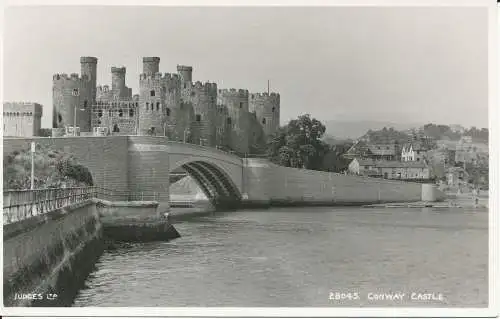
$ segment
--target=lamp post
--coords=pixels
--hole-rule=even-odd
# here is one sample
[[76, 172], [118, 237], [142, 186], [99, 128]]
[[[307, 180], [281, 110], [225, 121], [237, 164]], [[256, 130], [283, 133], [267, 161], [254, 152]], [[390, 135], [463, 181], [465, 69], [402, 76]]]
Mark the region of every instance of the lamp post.
[[34, 188], [34, 159], [35, 149], [36, 147], [35, 142], [31, 142], [31, 185], [30, 189], [33, 190]]
[[190, 134], [190, 132], [189, 128], [188, 128], [184, 130], [184, 134], [183, 139], [184, 143], [186, 143], [186, 138], [187, 134]]
[[[76, 124], [77, 112], [77, 108], [79, 104], [79, 98], [78, 101], [75, 105], [74, 108], [74, 113], [73, 132], [73, 136], [76, 136]], [[72, 94], [73, 96], [78, 97], [80, 96], [79, 89], [77, 88], [75, 89], [73, 89]], [[78, 109], [81, 111], [82, 111], [86, 110], [83, 108]]]

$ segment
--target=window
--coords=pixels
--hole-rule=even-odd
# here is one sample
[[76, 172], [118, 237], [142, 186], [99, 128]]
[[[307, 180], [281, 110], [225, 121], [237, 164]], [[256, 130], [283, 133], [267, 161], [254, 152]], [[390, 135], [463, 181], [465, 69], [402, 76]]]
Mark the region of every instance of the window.
[[187, 86], [186, 82], [185, 84], [184, 82], [184, 88], [188, 87]]
[[88, 101], [86, 99], [84, 102], [83, 108], [85, 108], [86, 109], [88, 105]]
[[160, 102], [157, 102], [156, 107], [157, 111], [159, 111], [160, 107]]
[[130, 108], [132, 109], [129, 109], [129, 116], [132, 117], [134, 116], [134, 109]]
[[239, 105], [240, 109], [243, 107], [243, 102], [240, 102], [240, 107]]
[[113, 116], [112, 115], [112, 110], [109, 110], [108, 113], [109, 117]]
[[420, 158], [417, 158], [417, 161], [420, 161]]
[[58, 121], [59, 123], [62, 122], [62, 117], [60, 113], [58, 113]]
[[121, 109], [119, 109], [119, 117], [122, 117], [123, 115], [123, 110]]
[[100, 119], [99, 121], [98, 119], [97, 124], [100, 125], [101, 123]]
[[146, 110], [149, 110], [149, 102], [146, 102]]
[[229, 125], [233, 124], [232, 123], [232, 121], [230, 117], [228, 117], [226, 123]]
[[420, 154], [420, 151], [418, 149], [417, 154]]
[[169, 116], [170, 116], [170, 108], [166, 108], [166, 115]]
[[266, 124], [266, 118], [263, 118], [262, 120], [262, 124]]
[[120, 131], [119, 128], [117, 124], [114, 124], [113, 131], [114, 132], [119, 132]]
[[102, 109], [99, 109], [98, 112], [98, 116], [100, 119], [103, 115]]
[[151, 90], [150, 93], [151, 96], [155, 96], [155, 91], [153, 90]]
[[364, 166], [365, 169], [369, 169], [369, 166]]
[[274, 114], [275, 110], [275, 107], [272, 107], [272, 111]]
[[196, 114], [196, 122], [200, 122], [201, 120], [201, 115], [200, 114]]
[[193, 91], [191, 92], [191, 96], [195, 96], [196, 93]]

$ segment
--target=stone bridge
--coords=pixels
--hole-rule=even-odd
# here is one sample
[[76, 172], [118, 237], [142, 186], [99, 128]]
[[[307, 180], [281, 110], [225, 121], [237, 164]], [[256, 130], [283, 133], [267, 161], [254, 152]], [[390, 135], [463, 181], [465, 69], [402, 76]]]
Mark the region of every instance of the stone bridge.
[[261, 204], [265, 205], [282, 204], [290, 205], [311, 204], [321, 204], [354, 205], [387, 202], [398, 202], [442, 199], [442, 194], [430, 191], [428, 185], [424, 188], [422, 184], [335, 174], [335, 173], [312, 171], [278, 166], [262, 159], [245, 159], [213, 148], [169, 141], [166, 137], [138, 136], [115, 136], [97, 137], [68, 137], [52, 138], [46, 137], [24, 138], [3, 138], [4, 154], [17, 150], [29, 149], [32, 141], [40, 145], [47, 145], [71, 154], [91, 171], [95, 186], [111, 189], [121, 192], [133, 192], [156, 193], [160, 203], [160, 209], [166, 212], [169, 208], [169, 199], [170, 173], [181, 168], [194, 177], [213, 204], [218, 208], [238, 207], [242, 204]]

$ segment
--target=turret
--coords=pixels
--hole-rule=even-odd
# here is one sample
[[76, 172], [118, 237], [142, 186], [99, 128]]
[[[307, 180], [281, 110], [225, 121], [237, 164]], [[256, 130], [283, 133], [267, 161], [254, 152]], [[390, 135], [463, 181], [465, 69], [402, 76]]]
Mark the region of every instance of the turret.
[[143, 73], [148, 74], [155, 74], [159, 72], [159, 68], [160, 58], [158, 57], [143, 57]]
[[191, 83], [192, 81], [192, 74], [193, 68], [190, 66], [181, 65], [177, 65], [177, 71], [181, 78], [182, 83], [183, 82], [187, 82]]
[[85, 57], [80, 57], [81, 69], [81, 74], [82, 78], [87, 78], [88, 83], [88, 87], [90, 91], [90, 95], [89, 98], [93, 101], [95, 101], [96, 95], [96, 85], [97, 65], [98, 59], [95, 57]]
[[128, 91], [125, 84], [126, 68], [124, 67], [113, 67], [111, 68], [112, 78], [112, 89], [115, 93], [116, 95], [121, 97], [124, 96], [128, 95]]

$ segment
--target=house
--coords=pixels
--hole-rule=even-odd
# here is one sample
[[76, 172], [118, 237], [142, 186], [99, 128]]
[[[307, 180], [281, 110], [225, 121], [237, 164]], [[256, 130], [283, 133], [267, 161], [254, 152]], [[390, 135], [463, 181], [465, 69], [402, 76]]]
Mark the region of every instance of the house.
[[355, 158], [349, 163], [348, 168], [349, 173], [359, 175], [369, 176], [373, 177], [378, 176], [378, 172], [376, 168], [376, 163], [375, 161], [370, 159], [365, 159]]
[[405, 162], [422, 161], [425, 159], [425, 155], [427, 150], [425, 147], [423, 147], [421, 143], [415, 142], [417, 143], [412, 143], [404, 145], [401, 152], [401, 160]]
[[346, 153], [343, 154], [343, 157], [347, 159], [353, 160], [355, 158], [370, 158], [373, 156], [372, 155], [369, 148], [367, 143], [365, 141], [361, 140], [357, 140], [349, 149]]
[[397, 160], [399, 157], [399, 152], [397, 144], [370, 144], [369, 143], [368, 148], [371, 154], [370, 158], [377, 160], [385, 160], [390, 161]]
[[376, 168], [379, 175], [386, 179], [421, 180], [430, 179], [430, 169], [427, 164], [423, 161], [408, 162], [390, 161], [381, 161], [376, 163]]

